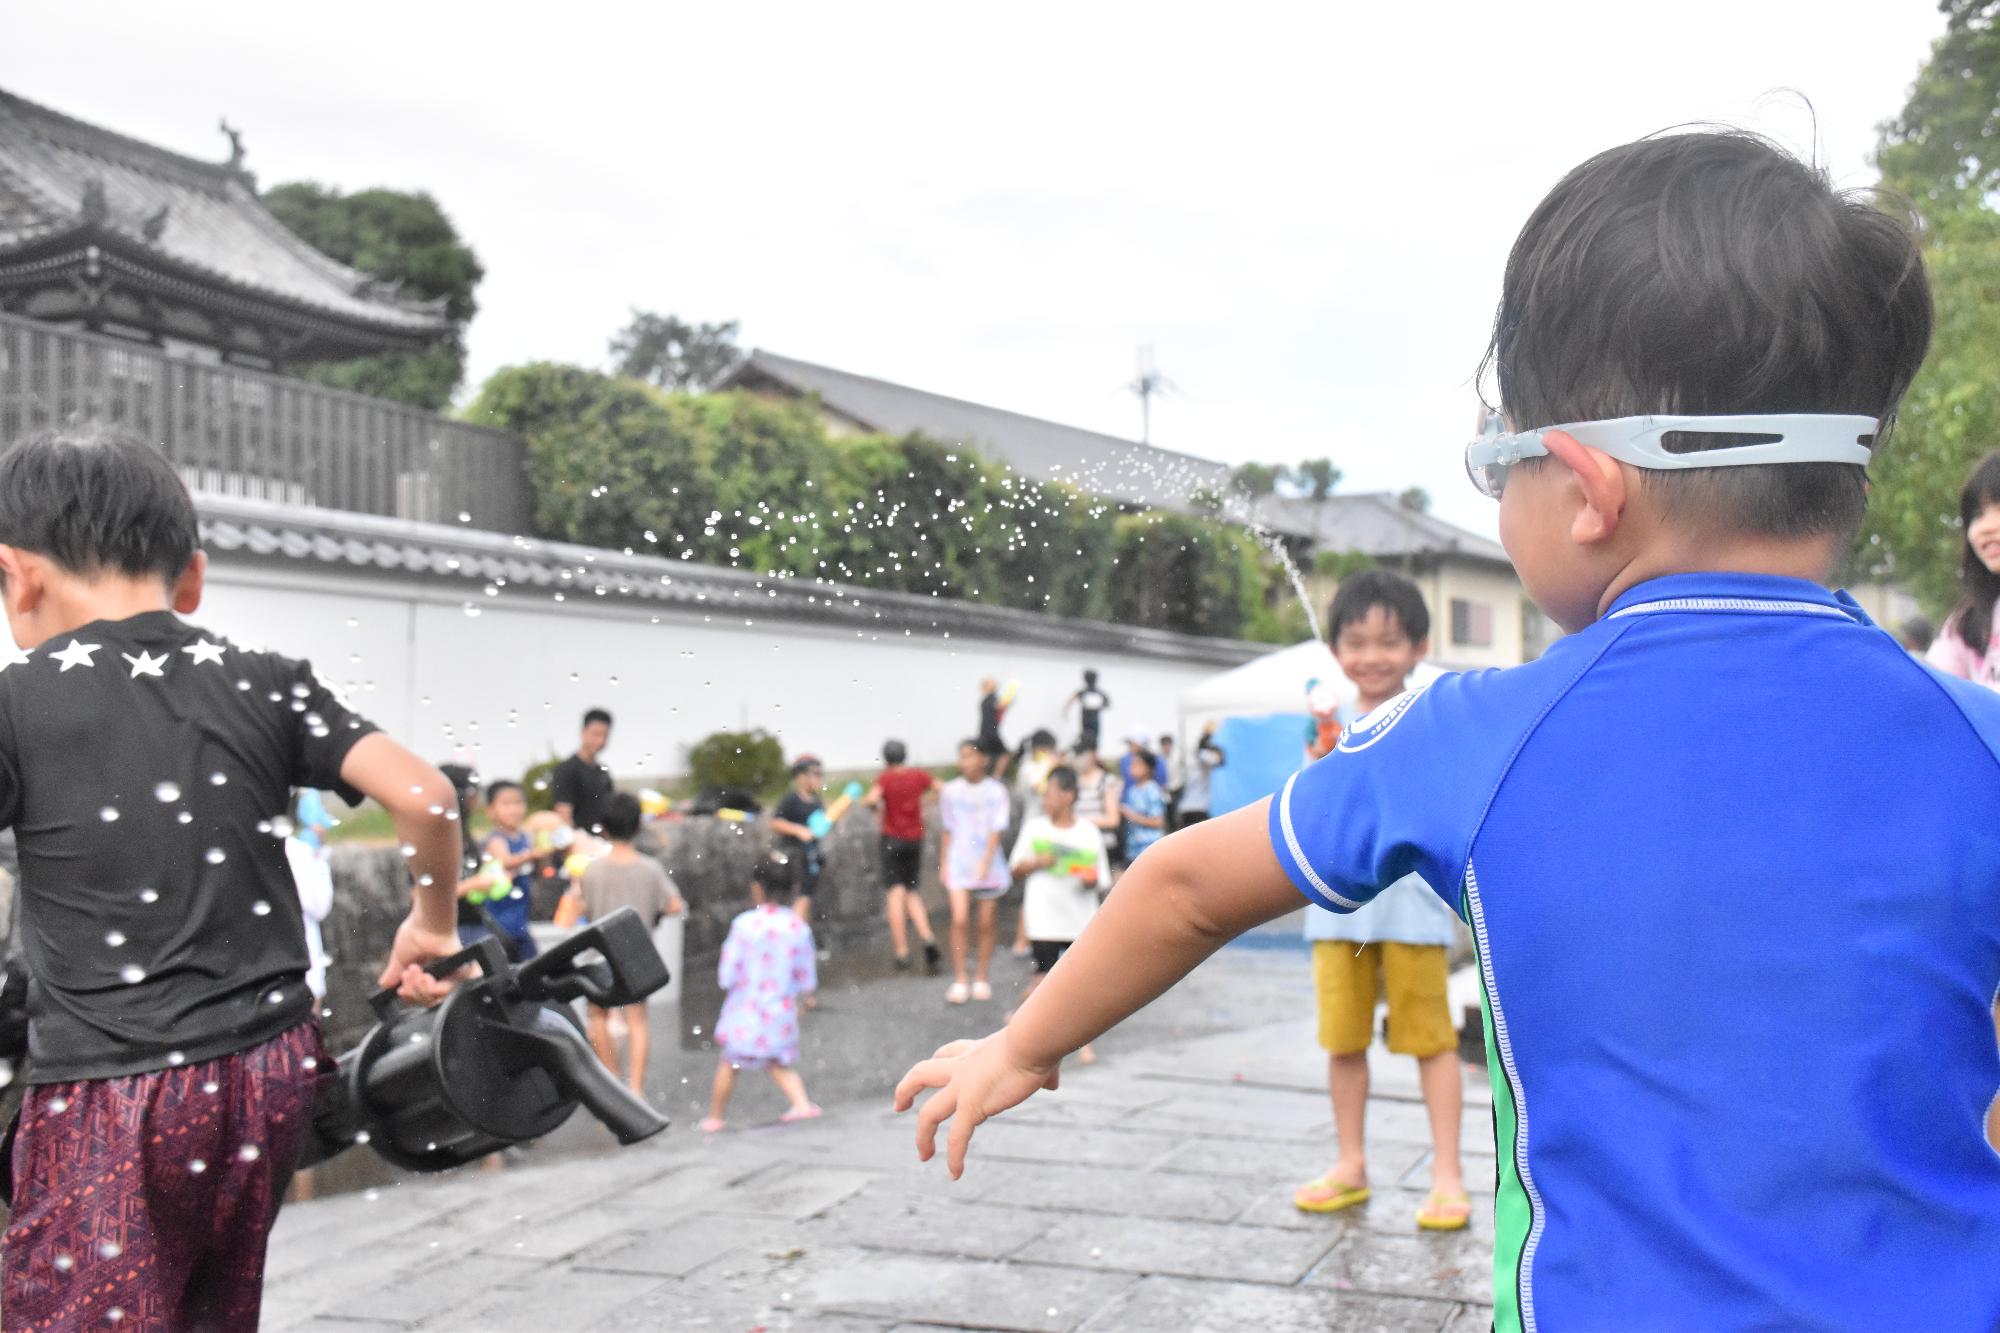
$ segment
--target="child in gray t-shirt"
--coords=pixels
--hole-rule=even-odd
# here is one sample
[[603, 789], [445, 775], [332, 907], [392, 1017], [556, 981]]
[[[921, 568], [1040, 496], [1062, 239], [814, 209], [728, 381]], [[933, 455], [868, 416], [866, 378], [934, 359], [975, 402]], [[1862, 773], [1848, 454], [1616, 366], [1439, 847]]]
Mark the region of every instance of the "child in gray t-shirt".
[[[597, 922], [626, 905], [635, 909], [651, 929], [664, 916], [684, 912], [685, 905], [663, 866], [634, 847], [642, 813], [637, 797], [620, 792], [607, 799], [600, 817], [600, 828], [610, 842], [610, 850], [587, 866], [579, 888], [586, 918]], [[627, 1081], [632, 1090], [642, 1096], [650, 1039], [646, 1005], [642, 1002], [618, 1010], [627, 1031]], [[592, 1046], [608, 1068], [619, 1069], [610, 1011], [591, 1005], [589, 1011], [589, 1034]]]

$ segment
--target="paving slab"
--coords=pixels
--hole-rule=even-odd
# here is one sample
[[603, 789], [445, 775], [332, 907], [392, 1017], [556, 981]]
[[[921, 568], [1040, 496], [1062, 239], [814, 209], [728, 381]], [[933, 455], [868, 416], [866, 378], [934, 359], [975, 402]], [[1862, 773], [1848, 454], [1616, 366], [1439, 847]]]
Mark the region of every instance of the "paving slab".
[[1124, 1216], [1231, 1221], [1261, 1192], [1256, 1182], [1226, 1178], [1189, 1176], [1115, 1168], [1036, 1165], [1006, 1161], [969, 1163], [963, 1183], [973, 1185], [981, 1202], [1080, 1212], [1096, 1212]]
[[1083, 1326], [1082, 1333], [1237, 1333], [1252, 1329], [1257, 1333], [1439, 1333], [1458, 1310], [1453, 1303], [1352, 1292], [1156, 1277], [1146, 1278]]
[[955, 1255], [978, 1259], [1001, 1259], [1014, 1254], [1046, 1232], [1055, 1220], [1048, 1210], [990, 1205], [951, 1197], [944, 1191], [928, 1190], [903, 1194], [870, 1192], [848, 1199], [800, 1229], [807, 1243], [842, 1243], [866, 1248]]
[[1144, 1274], [1160, 1274], [1289, 1285], [1298, 1282], [1323, 1259], [1339, 1237], [1297, 1230], [1172, 1220], [1072, 1215], [1058, 1221], [1014, 1257], [1024, 1260]]

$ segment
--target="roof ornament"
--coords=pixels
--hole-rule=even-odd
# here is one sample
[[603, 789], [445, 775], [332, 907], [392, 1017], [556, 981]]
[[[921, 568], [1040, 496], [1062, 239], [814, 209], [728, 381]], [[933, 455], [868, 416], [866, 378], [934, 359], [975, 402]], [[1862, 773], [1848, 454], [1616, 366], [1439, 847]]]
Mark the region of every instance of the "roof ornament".
[[142, 232], [145, 240], [149, 242], [158, 242], [165, 231], [172, 206], [163, 204], [158, 211], [146, 219], [142, 226]]
[[105, 185], [102, 178], [92, 178], [84, 183], [79, 206], [81, 220], [87, 224], [102, 224], [109, 218], [109, 208]]
[[230, 126], [225, 116], [219, 122], [219, 130], [230, 140], [231, 152], [227, 166], [232, 170], [243, 171], [246, 158], [246, 151], [244, 146], [242, 132]]

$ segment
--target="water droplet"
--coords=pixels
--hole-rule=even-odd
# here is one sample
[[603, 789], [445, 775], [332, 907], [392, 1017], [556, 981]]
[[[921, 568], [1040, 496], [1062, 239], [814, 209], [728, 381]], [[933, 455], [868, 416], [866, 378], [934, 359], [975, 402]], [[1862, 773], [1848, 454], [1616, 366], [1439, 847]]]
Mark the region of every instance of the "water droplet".
[[219, 1092], [219, 1083], [214, 1081], [209, 1081], [202, 1086], [202, 1090], [205, 1094], [214, 1095]]
[[114, 1241], [104, 1241], [98, 1248], [98, 1253], [103, 1259], [112, 1260], [118, 1258], [122, 1253], [122, 1246]]
[[120, 813], [116, 807], [106, 806], [99, 811], [101, 820], [108, 823], [117, 821], [120, 817]]
[[227, 859], [225, 851], [218, 847], [212, 847], [205, 852], [204, 859], [211, 865], [220, 865]]
[[125, 1317], [125, 1313], [121, 1307], [114, 1306], [108, 1309], [106, 1313], [107, 1321], [113, 1324], [121, 1323]]
[[[371, 1136], [370, 1132], [364, 1129], [356, 1132], [353, 1138], [353, 1142], [358, 1145], [364, 1145], [370, 1142]], [[370, 1191], [368, 1197], [372, 1198], [376, 1197], [376, 1191]]]
[[122, 931], [112, 930], [105, 935], [104, 939], [107, 946], [113, 948], [122, 947], [127, 941], [127, 937]]
[[68, 1109], [69, 1103], [67, 1099], [59, 1097], [51, 1100], [49, 1104], [49, 1108], [52, 1113], [59, 1114], [64, 1112]]
[[139, 891], [138, 898], [141, 903], [150, 905], [158, 902], [160, 896], [157, 891], [151, 888], [144, 888]]
[[75, 1262], [72, 1256], [66, 1253], [59, 1253], [54, 1256], [53, 1265], [56, 1270], [61, 1273], [68, 1273], [74, 1268]]
[[167, 1062], [170, 1067], [178, 1067], [186, 1063], [186, 1058], [185, 1053], [177, 1050], [169, 1053], [167, 1057]]
[[127, 984], [136, 984], [144, 980], [147, 974], [144, 969], [136, 965], [129, 964], [120, 969], [119, 976], [121, 980]]
[[257, 1160], [261, 1155], [261, 1149], [255, 1144], [245, 1143], [237, 1152], [238, 1159], [245, 1162], [251, 1162]]
[[183, 825], [190, 824], [193, 820], [193, 816], [191, 812], [187, 811], [181, 811], [177, 816], [177, 822]]
[[318, 1066], [318, 1061], [316, 1057], [307, 1056], [301, 1062], [303, 1069], [310, 1071], [315, 1070]]
[[271, 907], [267, 901], [258, 900], [252, 903], [251, 910], [253, 914], [260, 917], [270, 915]]
[[207, 1168], [207, 1164], [204, 1159], [197, 1158], [189, 1160], [188, 1169], [191, 1174], [202, 1174]]
[[209, 780], [212, 785], [217, 786], [226, 785], [228, 778], [226, 774], [220, 771], [216, 771], [211, 774]]
[[178, 785], [170, 781], [163, 781], [156, 786], [154, 790], [155, 797], [162, 803], [171, 803], [177, 801], [181, 798], [181, 790]]

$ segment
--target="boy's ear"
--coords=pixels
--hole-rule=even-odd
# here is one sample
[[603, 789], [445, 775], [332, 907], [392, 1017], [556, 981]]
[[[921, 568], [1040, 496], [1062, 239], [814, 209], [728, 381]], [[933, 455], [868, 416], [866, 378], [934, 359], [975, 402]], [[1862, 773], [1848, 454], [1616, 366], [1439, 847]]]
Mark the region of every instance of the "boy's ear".
[[42, 566], [43, 557], [10, 545], [0, 544], [0, 587], [4, 587], [4, 602], [9, 615], [31, 614], [42, 601], [46, 587], [45, 571]]
[[1630, 491], [1624, 466], [1600, 450], [1582, 444], [1562, 430], [1551, 430], [1544, 433], [1543, 442], [1549, 453], [1567, 469], [1579, 492], [1582, 504], [1572, 521], [1571, 537], [1580, 545], [1595, 545], [1609, 539], [1617, 530], [1630, 499]]
[[1417, 641], [1415, 645], [1415, 653], [1420, 659], [1428, 657], [1430, 650], [1428, 635]]
[[205, 551], [197, 550], [189, 563], [175, 582], [172, 589], [172, 606], [174, 611], [183, 615], [193, 614], [199, 607], [205, 586], [206, 556]]

